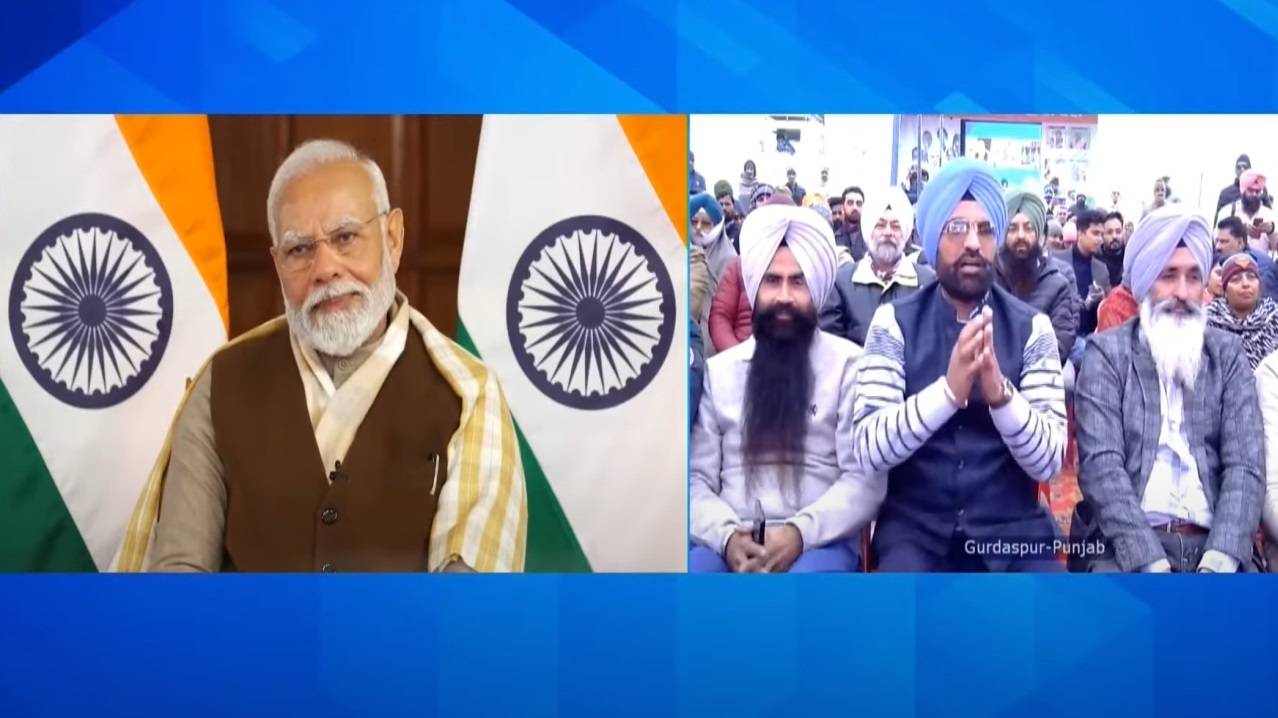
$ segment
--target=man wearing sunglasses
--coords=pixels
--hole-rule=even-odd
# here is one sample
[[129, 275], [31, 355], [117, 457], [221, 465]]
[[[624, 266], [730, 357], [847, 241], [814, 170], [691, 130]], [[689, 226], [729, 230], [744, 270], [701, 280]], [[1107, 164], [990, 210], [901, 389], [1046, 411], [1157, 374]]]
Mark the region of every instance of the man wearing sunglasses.
[[1007, 210], [999, 183], [985, 164], [961, 158], [946, 165], [922, 193], [915, 211], [920, 240], [939, 281], [893, 304], [880, 306], [871, 323], [859, 372], [854, 411], [857, 455], [867, 472], [888, 472], [888, 490], [874, 530], [873, 545], [880, 571], [1057, 571], [1054, 522], [1039, 501], [1039, 488], [1060, 470], [1065, 442], [1064, 394], [1057, 344], [1049, 319], [994, 283], [994, 262], [1007, 233]]
[[138, 562], [136, 548], [149, 542], [130, 531], [121, 562], [157, 571], [509, 571], [522, 569], [526, 520], [525, 488], [510, 416], [495, 377], [478, 360], [439, 332], [397, 292], [395, 275], [404, 245], [404, 213], [390, 204], [383, 174], [374, 162], [345, 143], [319, 139], [297, 147], [277, 170], [267, 198], [267, 220], [286, 313], [220, 348], [196, 378], [173, 429], [171, 447], [148, 483], [147, 496], [158, 497], [158, 525], [144, 497], [133, 524], [154, 529], [154, 547]]

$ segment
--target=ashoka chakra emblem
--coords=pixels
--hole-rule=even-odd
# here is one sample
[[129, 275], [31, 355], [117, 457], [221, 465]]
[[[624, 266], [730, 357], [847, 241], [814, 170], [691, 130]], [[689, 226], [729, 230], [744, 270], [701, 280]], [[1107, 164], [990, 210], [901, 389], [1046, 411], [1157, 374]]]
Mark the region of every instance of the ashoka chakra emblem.
[[648, 241], [630, 226], [609, 217], [576, 216], [555, 223], [534, 238], [517, 263], [507, 296], [507, 324], [511, 345], [522, 370], [540, 391], [566, 406], [590, 410], [610, 408], [629, 400], [650, 383], [662, 366], [672, 342], [676, 304], [672, 282], [663, 261]]
[[116, 217], [102, 214], [79, 214], [62, 219], [41, 233], [19, 262], [10, 293], [9, 314], [12, 335], [24, 365], [43, 389], [67, 404], [83, 408], [104, 408], [120, 403], [138, 391], [155, 371], [170, 338], [173, 310], [173, 295], [170, 279], [155, 248], [135, 227]]

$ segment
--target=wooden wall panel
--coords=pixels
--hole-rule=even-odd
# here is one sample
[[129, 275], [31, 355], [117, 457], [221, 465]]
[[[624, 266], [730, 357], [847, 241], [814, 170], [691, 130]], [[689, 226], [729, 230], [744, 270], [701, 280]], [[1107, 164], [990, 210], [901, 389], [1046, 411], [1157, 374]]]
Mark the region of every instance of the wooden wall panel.
[[377, 160], [386, 177], [392, 204], [404, 210], [406, 245], [398, 277], [399, 287], [436, 326], [451, 336], [455, 330], [457, 280], [480, 128], [479, 116], [212, 116], [210, 123], [220, 206], [227, 239], [231, 333], [233, 337], [283, 312], [282, 298], [269, 251], [270, 241], [266, 223], [266, 197], [274, 170], [292, 148], [308, 139], [326, 137], [348, 141]]

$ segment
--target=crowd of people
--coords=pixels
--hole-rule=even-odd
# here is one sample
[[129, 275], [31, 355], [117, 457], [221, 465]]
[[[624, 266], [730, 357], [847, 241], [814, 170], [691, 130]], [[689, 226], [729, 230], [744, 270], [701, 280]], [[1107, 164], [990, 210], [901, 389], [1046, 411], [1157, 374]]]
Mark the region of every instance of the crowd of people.
[[[1229, 572], [1278, 567], [1278, 247], [1266, 178], [1242, 155], [1211, 219], [1174, 199], [1164, 176], [1137, 220], [1118, 211], [1079, 194], [1063, 207], [1050, 183], [1042, 193], [1007, 189], [988, 165], [972, 159], [953, 160], [928, 179], [885, 188], [849, 187], [835, 197], [805, 192], [793, 179], [775, 186], [758, 181], [754, 164], [746, 161], [738, 188], [723, 180], [690, 196], [691, 362], [690, 555], [691, 571], [1073, 571]], [[1044, 499], [1048, 482], [1076, 479], [1082, 496], [1063, 536]]]

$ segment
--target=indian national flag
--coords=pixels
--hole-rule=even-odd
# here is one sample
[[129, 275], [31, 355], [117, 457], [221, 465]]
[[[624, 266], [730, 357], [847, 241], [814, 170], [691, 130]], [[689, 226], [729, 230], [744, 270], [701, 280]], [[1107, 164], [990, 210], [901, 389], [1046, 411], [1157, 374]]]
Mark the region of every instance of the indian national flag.
[[207, 122], [203, 117], [120, 117], [109, 116], [0, 116], [0, 300], [6, 302], [0, 330], [0, 571], [94, 571], [109, 567], [139, 493], [163, 441], [188, 379], [228, 335], [225, 254]]
[[683, 571], [686, 561], [686, 379], [688, 360], [685, 290], [686, 284], [686, 120], [679, 116], [487, 116], [483, 123], [459, 281], [460, 340], [497, 373], [516, 422], [530, 499], [526, 570]]

